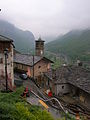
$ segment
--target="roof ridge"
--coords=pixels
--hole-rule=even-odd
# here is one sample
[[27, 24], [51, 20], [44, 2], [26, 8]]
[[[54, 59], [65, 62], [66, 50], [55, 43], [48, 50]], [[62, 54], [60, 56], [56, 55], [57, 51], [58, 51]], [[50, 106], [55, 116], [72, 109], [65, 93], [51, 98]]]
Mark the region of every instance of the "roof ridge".
[[7, 37], [3, 35], [0, 35], [0, 36], [9, 40], [12, 42], [14, 41], [12, 39]]

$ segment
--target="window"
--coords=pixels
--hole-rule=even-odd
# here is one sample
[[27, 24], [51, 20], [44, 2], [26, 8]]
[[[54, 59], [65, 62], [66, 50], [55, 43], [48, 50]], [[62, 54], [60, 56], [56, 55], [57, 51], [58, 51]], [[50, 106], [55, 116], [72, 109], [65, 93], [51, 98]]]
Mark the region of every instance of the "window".
[[38, 66], [38, 68], [41, 68], [41, 66]]
[[64, 86], [62, 86], [62, 89], [64, 89]]
[[11, 56], [12, 58], [12, 54], [11, 52]]
[[13, 65], [12, 64], [14, 63], [11, 62], [11, 68]]
[[0, 58], [0, 64], [4, 63], [3, 62], [3, 58]]

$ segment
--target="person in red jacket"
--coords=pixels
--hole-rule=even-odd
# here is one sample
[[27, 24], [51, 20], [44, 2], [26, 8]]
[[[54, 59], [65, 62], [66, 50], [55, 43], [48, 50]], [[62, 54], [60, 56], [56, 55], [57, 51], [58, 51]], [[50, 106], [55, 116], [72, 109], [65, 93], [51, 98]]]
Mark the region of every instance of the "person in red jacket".
[[51, 90], [48, 94], [49, 97], [52, 97], [52, 93]]
[[23, 93], [23, 97], [29, 97], [30, 96], [29, 93], [28, 87], [26, 87]]

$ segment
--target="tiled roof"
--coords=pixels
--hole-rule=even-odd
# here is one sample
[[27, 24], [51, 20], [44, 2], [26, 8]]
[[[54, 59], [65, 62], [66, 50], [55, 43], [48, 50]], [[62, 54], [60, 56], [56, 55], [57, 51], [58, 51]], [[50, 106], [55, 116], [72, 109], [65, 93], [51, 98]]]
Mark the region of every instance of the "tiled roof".
[[[16, 53], [14, 57], [14, 62], [23, 64], [31, 66], [33, 66], [33, 56], [31, 55], [24, 54], [18, 53]], [[44, 57], [38, 56], [34, 56], [34, 65], [35, 64], [41, 60], [44, 60], [52, 63], [53, 62], [48, 59]]]
[[0, 36], [0, 41], [5, 42], [13, 42], [13, 40], [1, 35]]

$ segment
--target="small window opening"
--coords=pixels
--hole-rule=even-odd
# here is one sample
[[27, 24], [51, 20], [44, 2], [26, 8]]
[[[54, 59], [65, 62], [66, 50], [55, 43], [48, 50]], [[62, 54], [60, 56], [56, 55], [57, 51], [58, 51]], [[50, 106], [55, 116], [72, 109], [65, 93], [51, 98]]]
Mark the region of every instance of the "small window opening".
[[0, 64], [4, 63], [3, 62], [3, 58], [0, 58]]
[[64, 86], [62, 86], [62, 89], [64, 89]]
[[38, 68], [41, 68], [41, 66], [38, 66]]

